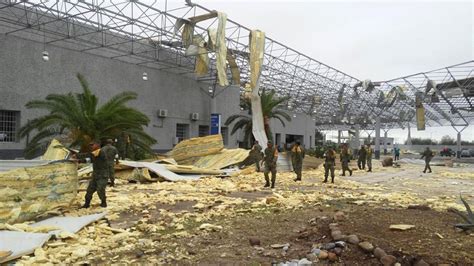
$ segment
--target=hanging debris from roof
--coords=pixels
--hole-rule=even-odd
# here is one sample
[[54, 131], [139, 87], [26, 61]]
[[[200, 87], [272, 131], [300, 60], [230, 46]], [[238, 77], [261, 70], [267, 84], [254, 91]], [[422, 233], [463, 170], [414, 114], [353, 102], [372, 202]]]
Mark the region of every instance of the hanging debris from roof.
[[417, 93], [416, 98], [416, 116], [417, 126], [417, 130], [422, 131], [420, 130], [425, 130], [425, 110], [422, 101], [422, 95], [419, 93]]
[[[227, 16], [224, 12], [213, 11], [209, 13], [189, 18], [188, 20], [178, 18], [175, 25], [175, 34], [182, 28], [182, 43], [186, 49], [185, 56], [196, 56], [195, 74], [200, 75], [204, 75], [208, 73], [209, 63], [208, 49], [215, 52], [216, 56], [216, 64], [218, 83], [221, 86], [225, 86], [229, 85], [227, 78], [227, 60], [229, 60], [234, 81], [239, 81], [240, 85], [240, 72], [237, 76], [238, 68], [233, 58], [229, 59], [227, 52], [225, 29], [227, 20]], [[218, 25], [217, 29], [209, 28], [208, 31], [208, 42], [206, 43], [203, 36], [199, 35], [194, 35], [194, 28], [196, 23], [217, 17]]]
[[267, 138], [264, 127], [263, 113], [261, 103], [259, 92], [259, 85], [263, 62], [264, 57], [265, 37], [265, 33], [261, 31], [257, 30], [251, 30], [249, 39], [250, 59], [250, 93], [247, 94], [251, 98], [252, 118], [252, 132], [255, 139], [259, 141], [263, 145], [267, 143]]

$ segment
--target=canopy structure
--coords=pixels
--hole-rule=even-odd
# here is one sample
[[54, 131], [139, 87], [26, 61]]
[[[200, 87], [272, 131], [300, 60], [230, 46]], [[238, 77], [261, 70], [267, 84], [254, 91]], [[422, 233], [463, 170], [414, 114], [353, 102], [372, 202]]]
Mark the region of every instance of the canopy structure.
[[[217, 78], [217, 59], [215, 51], [206, 50], [210, 63], [205, 75], [195, 75], [197, 56], [186, 56], [186, 47], [183, 43], [183, 24], [206, 18], [193, 26], [191, 36], [198, 36], [204, 40], [209, 40], [209, 29], [218, 28], [219, 20], [215, 12], [187, 1], [176, 8], [166, 1], [156, 1], [152, 4], [134, 0], [123, 1], [111, 0], [41, 1], [0, 0], [0, 33], [19, 37], [44, 43], [45, 47], [52, 45], [170, 72], [196, 79], [204, 83], [214, 84]], [[474, 61], [382, 82], [362, 81], [316, 60], [266, 36], [263, 66], [260, 81], [260, 88], [276, 90], [279, 95], [291, 97], [283, 108], [311, 115], [319, 129], [347, 129], [357, 124], [366, 129], [374, 128], [375, 119], [379, 117], [383, 128], [403, 127], [414, 120], [416, 109], [415, 104], [417, 99], [425, 105], [426, 121], [429, 126], [440, 125], [465, 126], [474, 121]], [[244, 89], [250, 78], [249, 59], [249, 41], [250, 29], [228, 18], [225, 27], [225, 40], [228, 52], [234, 59], [240, 74], [240, 82], [233, 81], [233, 85]], [[232, 81], [232, 70], [227, 68], [228, 79]]]

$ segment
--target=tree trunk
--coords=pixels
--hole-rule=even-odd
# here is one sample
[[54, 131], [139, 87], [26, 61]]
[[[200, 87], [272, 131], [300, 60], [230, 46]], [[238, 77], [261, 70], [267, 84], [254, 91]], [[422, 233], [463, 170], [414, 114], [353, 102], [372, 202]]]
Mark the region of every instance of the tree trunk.
[[264, 116], [264, 127], [266, 135], [268, 140], [273, 142], [273, 138], [272, 133], [270, 127], [270, 118], [268, 116]]

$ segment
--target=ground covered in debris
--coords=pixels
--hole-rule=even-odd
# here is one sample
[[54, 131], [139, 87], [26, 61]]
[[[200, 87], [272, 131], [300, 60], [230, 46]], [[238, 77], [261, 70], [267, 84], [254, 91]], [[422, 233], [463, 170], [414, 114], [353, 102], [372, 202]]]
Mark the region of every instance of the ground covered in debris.
[[[378, 162], [374, 162], [374, 173], [355, 171], [352, 177], [336, 177], [336, 184], [322, 184], [323, 168], [305, 169], [302, 182], [294, 183], [292, 173], [278, 173], [276, 190], [264, 189], [262, 173], [256, 173], [250, 168], [228, 178], [207, 177], [197, 181], [132, 184], [118, 180], [118, 186], [107, 189], [108, 198], [107, 219], [88, 226], [77, 234], [49, 241], [46, 246], [36, 251], [34, 256], [25, 256], [16, 262], [21, 264], [38, 263], [199, 263], [206, 264], [243, 262], [277, 263], [293, 261], [327, 263], [340, 262], [352, 265], [380, 265], [380, 248], [388, 262], [392, 259], [404, 265], [428, 263], [448, 263], [464, 265], [474, 262], [473, 248], [474, 234], [468, 234], [455, 230], [453, 225], [461, 222], [460, 218], [445, 210], [451, 208], [464, 209], [459, 200], [460, 192], [469, 203], [474, 203], [474, 172], [472, 167], [454, 168], [435, 166], [433, 174], [420, 174], [421, 165], [404, 164], [399, 168], [382, 168]], [[95, 195], [92, 208], [87, 210], [75, 210], [82, 204], [84, 192], [80, 192], [72, 208], [62, 214], [77, 215], [96, 213], [102, 210]], [[394, 224], [406, 224], [415, 226], [405, 231], [395, 231], [388, 228]]]

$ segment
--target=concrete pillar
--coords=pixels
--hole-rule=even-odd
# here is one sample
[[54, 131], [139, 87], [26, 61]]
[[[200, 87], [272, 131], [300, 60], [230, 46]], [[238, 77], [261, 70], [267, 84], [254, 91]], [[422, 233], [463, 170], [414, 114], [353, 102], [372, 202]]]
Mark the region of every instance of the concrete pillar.
[[457, 158], [460, 158], [461, 154], [461, 132], [458, 132], [457, 135]]
[[411, 146], [412, 145], [411, 136], [410, 123], [408, 123], [407, 126], [408, 131], [407, 142], [406, 142], [408, 146]]
[[358, 151], [360, 148], [360, 125], [356, 124], [355, 127], [355, 131], [354, 142], [353, 142], [355, 147], [353, 147], [353, 154], [354, 158], [356, 158], [358, 153]]
[[340, 146], [341, 142], [341, 137], [342, 131], [340, 130], [338, 130], [338, 146]]
[[[384, 138], [383, 145], [384, 151], [384, 155], [387, 155], [387, 142], [388, 134], [388, 130], [384, 130]], [[392, 144], [393, 146], [393, 143]]]
[[210, 111], [211, 115], [213, 113], [217, 113], [217, 108], [216, 97], [213, 95], [211, 95], [210, 104]]
[[357, 149], [359, 148], [361, 144], [360, 143], [360, 125], [355, 125], [355, 145]]
[[376, 120], [375, 135], [376, 133], [375, 140], [375, 159], [380, 159], [380, 126], [381, 120], [380, 122], [380, 117], [377, 117]]

